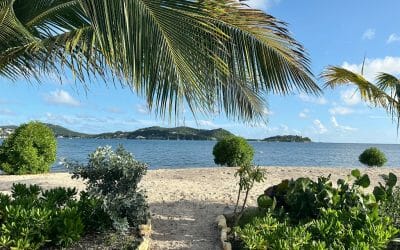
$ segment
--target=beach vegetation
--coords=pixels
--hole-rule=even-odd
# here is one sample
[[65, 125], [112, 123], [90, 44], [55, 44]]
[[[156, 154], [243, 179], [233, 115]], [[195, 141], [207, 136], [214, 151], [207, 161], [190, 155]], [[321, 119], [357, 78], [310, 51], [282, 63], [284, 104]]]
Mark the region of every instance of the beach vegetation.
[[100, 147], [90, 155], [88, 163], [84, 165], [76, 163], [66, 164], [74, 169], [73, 178], [81, 178], [86, 181], [86, 190], [81, 192], [78, 197], [76, 188], [66, 188], [58, 187], [44, 191], [39, 185], [13, 184], [10, 195], [0, 194], [0, 249], [26, 249], [59, 248], [79, 246], [93, 246], [93, 242], [87, 243], [81, 243], [82, 238], [95, 239], [100, 242], [101, 248], [111, 244], [113, 249], [134, 249], [140, 242], [140, 238], [137, 234], [140, 224], [146, 223], [149, 216], [145, 193], [137, 187], [147, 168], [146, 164], [136, 161], [133, 156], [121, 147], [114, 152], [110, 147]]
[[0, 43], [0, 59], [3, 63], [0, 68], [0, 76], [14, 80], [20, 77], [41, 80], [42, 75], [61, 74], [65, 71], [72, 75], [88, 89], [91, 78], [117, 83], [128, 87], [145, 98], [149, 110], [161, 116], [182, 112], [186, 104], [193, 113], [201, 112], [210, 114], [221, 113], [233, 119], [248, 121], [264, 120], [265, 97], [268, 93], [285, 94], [299, 91], [310, 94], [319, 94], [320, 90], [311, 72], [309, 59], [303, 47], [292, 36], [285, 23], [259, 10], [251, 8], [241, 2], [234, 0], [171, 0], [167, 1], [97, 0], [80, 1], [64, 0], [53, 1], [43, 0], [21, 0], [17, 1], [1, 1], [0, 10], [4, 14], [2, 32], [4, 38]]
[[254, 151], [253, 147], [249, 144], [245, 138], [235, 136], [231, 136], [222, 139], [216, 143], [213, 149], [214, 161], [217, 164], [230, 167], [236, 167], [248, 165], [252, 163], [254, 155]]
[[[243, 137], [231, 136], [223, 139], [217, 142], [213, 149], [214, 161], [217, 164], [224, 165], [230, 167], [238, 167], [234, 177], [239, 177], [238, 186], [239, 186], [236, 204], [234, 209], [235, 221], [237, 222], [243, 214], [248, 198], [249, 193], [255, 183], [261, 182], [264, 180], [265, 176], [264, 172], [259, 167], [255, 167], [252, 163], [254, 155], [254, 149]], [[240, 198], [244, 192], [244, 198], [240, 209], [238, 213]]]
[[384, 153], [377, 148], [376, 147], [372, 147], [367, 149], [360, 154], [359, 159], [359, 160], [361, 163], [370, 167], [380, 167], [384, 165], [387, 161], [387, 159]]
[[114, 229], [121, 231], [127, 231], [133, 228], [137, 228], [140, 224], [145, 224], [149, 216], [148, 205], [146, 201], [146, 196], [143, 190], [139, 188], [139, 183], [147, 170], [147, 165], [134, 159], [133, 155], [120, 146], [114, 152], [110, 146], [100, 147], [89, 155], [89, 159], [87, 164], [71, 163], [65, 163], [73, 172], [72, 178], [81, 179], [86, 182], [86, 190], [85, 197], [95, 197], [101, 201], [101, 206], [111, 219]]
[[[385, 183], [375, 187], [373, 194], [365, 193], [364, 189], [370, 186], [369, 175], [363, 174], [358, 170], [353, 170], [346, 179], [339, 179], [335, 187], [329, 177], [320, 177], [315, 181], [308, 178], [299, 178], [295, 180], [284, 180], [279, 184], [269, 187], [258, 199], [258, 212], [251, 212], [252, 218], [244, 215], [245, 220], [239, 222], [232, 235], [232, 240], [246, 249], [385, 249], [391, 239], [400, 232], [396, 222], [397, 213], [391, 213], [387, 209], [396, 207], [394, 199], [399, 190], [393, 188], [397, 182], [397, 177], [392, 173], [382, 176]], [[376, 196], [375, 188], [382, 188], [387, 196]]]
[[[79, 202], [75, 197], [77, 193], [76, 188], [57, 188], [45, 191], [36, 185], [13, 184], [11, 194], [11, 196], [3, 194], [0, 195], [0, 248], [5, 249], [36, 249], [53, 246], [64, 247], [69, 246], [80, 239], [85, 232], [85, 226], [82, 220], [83, 216], [78, 209]], [[91, 217], [85, 219], [88, 221]]]
[[5, 139], [0, 147], [0, 169], [8, 174], [35, 174], [49, 172], [51, 166], [56, 159], [56, 153], [57, 143], [53, 131], [45, 125], [39, 122], [30, 122], [20, 126], [6, 139]]

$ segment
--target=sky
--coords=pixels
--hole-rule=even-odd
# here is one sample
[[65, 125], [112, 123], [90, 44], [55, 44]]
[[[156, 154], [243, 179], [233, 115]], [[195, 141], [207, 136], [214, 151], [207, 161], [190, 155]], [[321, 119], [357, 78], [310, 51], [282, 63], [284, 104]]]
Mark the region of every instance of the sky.
[[[363, 102], [353, 87], [343, 87], [333, 90], [324, 88], [324, 95], [317, 97], [297, 93], [287, 96], [267, 95], [268, 107], [265, 111], [268, 116], [268, 124], [247, 125], [240, 122], [229, 120], [222, 116], [199, 116], [196, 121], [189, 112], [185, 112], [178, 120], [163, 120], [148, 112], [145, 101], [127, 88], [96, 82], [87, 83], [90, 90], [85, 91], [70, 78], [63, 76], [63, 85], [54, 76], [43, 80], [43, 85], [21, 79], [16, 81], [0, 78], [0, 125], [18, 125], [33, 120], [57, 124], [73, 130], [88, 133], [95, 133], [117, 131], [130, 131], [149, 126], [159, 126], [172, 127], [182, 125], [205, 129], [223, 128], [243, 137], [258, 139], [276, 135], [293, 134], [310, 137], [313, 141], [324, 142], [389, 143], [400, 143], [400, 138], [397, 134], [396, 125], [382, 109], [373, 107]], [[311, 69], [317, 77], [326, 66], [333, 65], [342, 66], [360, 73], [363, 58], [366, 57], [364, 70], [365, 76], [371, 81], [378, 72], [385, 72], [400, 76], [400, 27], [397, 23], [400, 0], [354, 0], [350, 1], [342, 0], [329, 1], [313, 0], [302, 1], [290, 0], [249, 0], [249, 4], [266, 12], [288, 23], [290, 32], [306, 49], [311, 60]], [[322, 87], [323, 81], [318, 79], [318, 83]]]

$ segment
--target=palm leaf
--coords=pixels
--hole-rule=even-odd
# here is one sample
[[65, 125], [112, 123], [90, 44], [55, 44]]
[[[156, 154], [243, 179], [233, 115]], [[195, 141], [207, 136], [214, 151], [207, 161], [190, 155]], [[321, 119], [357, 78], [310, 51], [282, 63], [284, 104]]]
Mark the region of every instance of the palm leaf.
[[43, 74], [54, 72], [62, 73], [65, 68], [71, 71], [82, 82], [95, 76], [107, 79], [107, 71], [140, 95], [146, 98], [149, 107], [162, 116], [180, 113], [186, 103], [194, 113], [201, 112], [207, 114], [217, 111], [225, 113], [228, 117], [248, 121], [255, 121], [264, 119], [265, 96], [270, 92], [281, 94], [291, 93], [296, 90], [317, 95], [321, 91], [314, 81], [309, 68], [309, 60], [303, 48], [290, 36], [285, 24], [260, 11], [249, 8], [233, 0], [120, 0], [20, 0], [10, 1], [0, 0], [0, 11], [6, 21], [0, 24], [0, 30], [6, 30], [7, 36], [0, 36], [0, 74], [13, 79], [22, 75], [28, 78], [32, 76], [39, 78]]
[[362, 99], [378, 107], [382, 107], [391, 115], [392, 119], [397, 121], [397, 129], [399, 129], [400, 113], [400, 103], [394, 98], [390, 95], [385, 92], [382, 88], [378, 87], [374, 84], [365, 79], [362, 75], [358, 74], [344, 68], [331, 66], [325, 69], [321, 76], [325, 81], [325, 87], [329, 87], [334, 88], [339, 86], [348, 85], [355, 85], [359, 91]]

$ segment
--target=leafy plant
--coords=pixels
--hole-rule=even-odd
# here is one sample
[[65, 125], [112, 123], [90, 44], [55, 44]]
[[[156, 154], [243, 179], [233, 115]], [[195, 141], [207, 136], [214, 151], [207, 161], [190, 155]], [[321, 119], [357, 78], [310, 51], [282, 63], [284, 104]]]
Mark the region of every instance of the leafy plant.
[[393, 191], [395, 186], [397, 182], [397, 176], [392, 173], [387, 174], [389, 175], [381, 175], [381, 176], [385, 182], [384, 186], [381, 182], [379, 182], [379, 186], [374, 187], [373, 193], [378, 201], [383, 201], [383, 202], [389, 199], [392, 199], [393, 195]]
[[223, 139], [216, 143], [213, 149], [214, 161], [217, 164], [221, 165], [225, 165], [229, 167], [234, 167], [245, 166], [250, 165], [253, 159], [254, 155], [254, 150], [250, 144], [244, 138], [240, 137], [233, 136], [229, 137]]
[[48, 190], [42, 190], [38, 185], [13, 184], [11, 195], [0, 194], [0, 248], [32, 249], [38, 249], [44, 247], [48, 247], [59, 246], [64, 247], [69, 246], [80, 239], [83, 234], [90, 232], [103, 230], [111, 228], [111, 220], [101, 207], [99, 200], [83, 194], [81, 200], [77, 201], [75, 197], [76, 193], [76, 188], [62, 188], [60, 187]]
[[372, 147], [367, 149], [359, 156], [359, 161], [363, 164], [364, 164], [370, 167], [377, 166], [375, 167], [380, 167], [384, 165], [387, 161], [387, 159], [384, 153], [377, 148], [376, 147]]
[[[216, 143], [213, 149], [214, 161], [216, 164], [225, 165], [229, 167], [239, 167], [235, 173], [235, 177], [239, 177], [239, 181], [238, 183], [239, 187], [238, 191], [237, 200], [235, 206], [234, 213], [236, 216], [235, 223], [237, 223], [243, 213], [248, 197], [250, 191], [254, 185], [254, 183], [263, 181], [265, 177], [264, 172], [258, 167], [254, 167], [252, 164], [254, 154], [254, 150], [252, 147], [244, 138], [240, 137], [232, 136], [223, 139]], [[239, 213], [237, 211], [242, 192], [245, 192], [245, 196]]]
[[54, 163], [56, 156], [56, 140], [53, 131], [45, 125], [39, 122], [32, 122], [22, 125], [15, 130], [15, 132], [5, 139], [0, 147], [0, 169], [8, 174], [34, 174], [48, 172], [52, 163]]
[[86, 181], [87, 186], [86, 191], [89, 197], [97, 199], [97, 201], [102, 201], [102, 207], [112, 221], [115, 229], [124, 231], [131, 227], [135, 228], [140, 224], [145, 223], [149, 215], [148, 208], [144, 191], [139, 189], [138, 185], [147, 169], [147, 165], [135, 160], [131, 154], [121, 147], [117, 148], [115, 152], [109, 147], [99, 147], [94, 153], [90, 154], [88, 163], [85, 165], [74, 163], [66, 163], [68, 167], [73, 169], [73, 178], [81, 178]]
[[[306, 178], [300, 178], [296, 180], [286, 180], [279, 184], [267, 189], [258, 199], [259, 205], [264, 214], [255, 212], [253, 220], [246, 218], [247, 224], [235, 228], [236, 234], [245, 245], [245, 249], [381, 249], [387, 246], [388, 242], [400, 231], [392, 225], [391, 221], [396, 219], [396, 214], [380, 213], [377, 200], [373, 194], [365, 194], [362, 190], [370, 185], [369, 175], [363, 174], [358, 170], [353, 170], [347, 180], [339, 179], [337, 187], [333, 187], [329, 177], [321, 177], [316, 181]], [[379, 184], [388, 191], [396, 183], [393, 173], [389, 176], [384, 176], [385, 185]], [[387, 200], [393, 201], [395, 195], [388, 196]], [[392, 202], [392, 208], [396, 207], [396, 203]], [[352, 184], [348, 183], [352, 179], [354, 180]]]
[[388, 198], [384, 203], [383, 201], [379, 208], [381, 214], [391, 218], [393, 224], [396, 228], [400, 229], [400, 188], [396, 187], [393, 191], [392, 196]]

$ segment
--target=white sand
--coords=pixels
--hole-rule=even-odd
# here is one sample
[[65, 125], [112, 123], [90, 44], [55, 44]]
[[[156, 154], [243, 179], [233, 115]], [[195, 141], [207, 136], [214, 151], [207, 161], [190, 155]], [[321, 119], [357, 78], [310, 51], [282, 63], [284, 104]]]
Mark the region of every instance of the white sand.
[[[201, 169], [159, 170], [150, 170], [143, 180], [142, 185], [147, 191], [152, 217], [153, 230], [152, 239], [152, 249], [193, 249], [204, 250], [219, 249], [217, 232], [214, 223], [216, 216], [232, 208], [235, 202], [237, 188], [234, 176], [235, 168], [203, 168]], [[263, 192], [270, 185], [279, 183], [282, 179], [304, 177], [317, 178], [318, 176], [332, 174], [332, 180], [336, 182], [337, 178], [344, 178], [350, 173], [351, 169], [343, 168], [316, 168], [294, 167], [265, 167], [267, 174], [267, 180], [263, 183], [256, 185], [250, 194], [249, 205], [255, 205], [257, 196]], [[58, 186], [85, 188], [82, 182], [70, 179], [70, 175], [65, 173], [54, 173], [52, 174], [16, 176], [0, 175], [0, 192], [9, 192], [13, 182], [32, 183], [38, 184], [46, 188], [50, 188]], [[373, 186], [380, 180], [379, 174], [386, 174], [391, 171], [400, 177], [400, 168], [382, 168], [380, 169], [362, 169], [362, 173], [368, 173]]]

